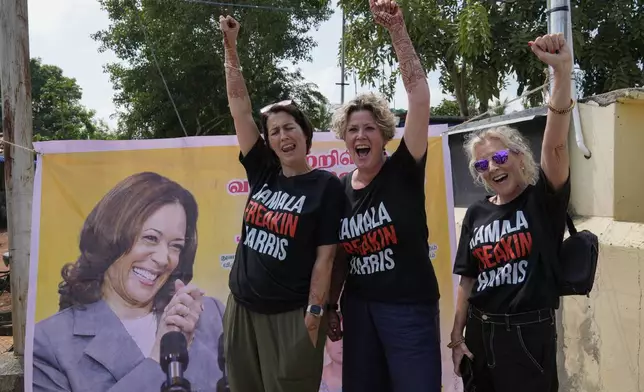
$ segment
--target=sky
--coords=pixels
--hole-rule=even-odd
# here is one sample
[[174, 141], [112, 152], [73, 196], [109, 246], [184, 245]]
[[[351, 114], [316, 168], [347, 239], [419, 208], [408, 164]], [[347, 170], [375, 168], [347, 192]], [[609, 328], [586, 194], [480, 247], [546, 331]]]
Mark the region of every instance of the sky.
[[[30, 56], [42, 58], [43, 63], [55, 65], [61, 68], [65, 76], [75, 78], [83, 91], [82, 103], [87, 107], [96, 111], [97, 117], [106, 120], [111, 127], [116, 126], [115, 107], [112, 101], [114, 93], [108, 74], [104, 73], [103, 67], [108, 63], [118, 61], [113, 52], [98, 53], [99, 44], [91, 38], [91, 34], [110, 26], [106, 11], [102, 11], [97, 0], [28, 0], [30, 33]], [[310, 82], [315, 83], [332, 104], [340, 103], [341, 87], [335, 84], [340, 81], [340, 69], [337, 62], [337, 51], [341, 36], [341, 12], [336, 8], [336, 13], [316, 30], [309, 32], [319, 45], [311, 53], [313, 61], [294, 65], [300, 68], [305, 78]], [[443, 99], [451, 97], [442, 93], [438, 80], [439, 74], [431, 71], [429, 78], [432, 106], [438, 105]], [[391, 103], [392, 107], [407, 109], [407, 101], [402, 83], [399, 79], [396, 89], [396, 94]], [[354, 86], [351, 78], [350, 85], [345, 87], [345, 100], [351, 99], [355, 94], [372, 90], [369, 86]], [[501, 95], [501, 101], [507, 97], [514, 99], [517, 85], [515, 81], [511, 81]], [[521, 109], [519, 102], [509, 107], [508, 112]]]

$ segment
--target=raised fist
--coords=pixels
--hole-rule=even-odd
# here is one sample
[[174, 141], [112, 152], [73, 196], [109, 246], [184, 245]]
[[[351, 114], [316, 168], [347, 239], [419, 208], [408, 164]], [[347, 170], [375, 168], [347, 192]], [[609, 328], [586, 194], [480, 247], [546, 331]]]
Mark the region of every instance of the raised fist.
[[550, 34], [538, 37], [534, 41], [530, 41], [529, 44], [533, 53], [543, 62], [556, 70], [568, 72], [572, 70], [572, 55], [569, 47], [562, 33], [555, 34]]
[[219, 20], [220, 28], [224, 35], [224, 38], [231, 44], [235, 42], [237, 38], [240, 28], [240, 24], [231, 16], [226, 16], [220, 15]]
[[388, 30], [390, 30], [403, 24], [404, 22], [402, 12], [394, 0], [370, 0], [370, 9], [376, 23], [382, 26]]

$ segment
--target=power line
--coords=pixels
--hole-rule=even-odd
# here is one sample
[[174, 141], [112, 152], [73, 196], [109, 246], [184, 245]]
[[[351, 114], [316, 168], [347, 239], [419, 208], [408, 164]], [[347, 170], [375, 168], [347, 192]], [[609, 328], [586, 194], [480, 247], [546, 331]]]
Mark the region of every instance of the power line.
[[[146, 43], [150, 50], [153, 61], [160, 76], [169, 99], [172, 105], [180, 125], [186, 137], [188, 137], [188, 134], [169, 88], [165, 77], [162, 71], [154, 49], [154, 46], [148, 34], [142, 14], [142, 11], [139, 11], [139, 18]], [[276, 11], [290, 12], [294, 12], [294, 9], [250, 4], [242, 4], [224, 3], [207, 0], [183, 0], [184, 2], [217, 6], [245, 8], [260, 9]]]
[[194, 3], [208, 5], [236, 8], [245, 8], [260, 9], [276, 11], [289, 12], [295, 12], [295, 9], [291, 8], [276, 7], [272, 6], [267, 6], [251, 4], [226, 3], [224, 3], [207, 0], [181, 0], [189, 3]]
[[161, 69], [155, 53], [154, 48], [149, 38], [145, 24], [142, 15], [142, 11], [139, 12], [139, 17], [144, 35], [145, 40], [151, 52], [152, 57], [158, 72], [161, 78], [168, 96], [170, 100], [185, 136], [188, 137], [188, 134], [184, 125], [181, 117], [177, 108], [174, 100], [170, 91], [163, 73]]

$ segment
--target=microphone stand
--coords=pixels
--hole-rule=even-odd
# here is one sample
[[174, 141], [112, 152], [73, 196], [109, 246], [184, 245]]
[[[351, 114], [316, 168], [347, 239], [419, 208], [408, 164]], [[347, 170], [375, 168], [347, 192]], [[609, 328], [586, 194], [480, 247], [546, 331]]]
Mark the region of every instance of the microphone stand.
[[187, 369], [189, 361], [187, 347], [187, 343], [184, 335], [177, 331], [172, 331], [165, 334], [162, 338], [160, 348], [161, 359], [160, 361], [161, 367], [167, 377], [161, 386], [160, 392], [191, 392], [191, 385], [189, 381], [183, 377], [183, 373]]
[[168, 383], [168, 381], [164, 382], [161, 388], [160, 392], [191, 392], [191, 388], [190, 384], [186, 379], [180, 378], [181, 379], [176, 379], [175, 383]]
[[[183, 377], [183, 364], [177, 360], [172, 360], [168, 363], [167, 373], [167, 378], [164, 382], [161, 387], [160, 392], [191, 392], [191, 385], [189, 381]], [[174, 359], [174, 355], [170, 355], [167, 357]]]

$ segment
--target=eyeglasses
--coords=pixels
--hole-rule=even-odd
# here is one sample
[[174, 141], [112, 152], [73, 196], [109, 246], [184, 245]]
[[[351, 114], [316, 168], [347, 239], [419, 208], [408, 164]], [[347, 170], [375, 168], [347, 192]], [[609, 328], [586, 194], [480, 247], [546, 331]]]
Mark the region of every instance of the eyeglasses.
[[[506, 149], [495, 152], [492, 156], [491, 159], [494, 163], [498, 165], [502, 165], [506, 163], [509, 157], [510, 152], [516, 153], [516, 151], [511, 149]], [[489, 165], [490, 159], [481, 159], [474, 162], [473, 166], [474, 166], [475, 170], [481, 173], [485, 172], [489, 169]]]
[[260, 109], [260, 114], [264, 114], [270, 110], [274, 107], [279, 106], [285, 106], [294, 105], [295, 107], [295, 102], [291, 99], [287, 100], [285, 100], [278, 102], [270, 104]]

